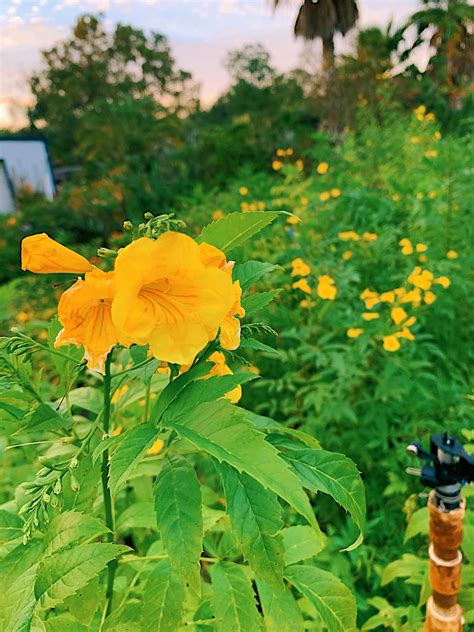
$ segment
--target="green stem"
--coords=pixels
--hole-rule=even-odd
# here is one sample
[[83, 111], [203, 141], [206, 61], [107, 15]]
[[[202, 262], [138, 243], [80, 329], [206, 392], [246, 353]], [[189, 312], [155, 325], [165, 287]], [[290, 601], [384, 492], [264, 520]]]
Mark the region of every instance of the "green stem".
[[[108, 542], [113, 542], [114, 538], [114, 515], [111, 495], [108, 481], [109, 477], [109, 452], [105, 449], [102, 459], [101, 475], [104, 503], [105, 517], [105, 521], [109, 531], [107, 536]], [[105, 433], [109, 433], [111, 400], [111, 373], [110, 369], [112, 354], [110, 353], [107, 358], [105, 365], [105, 372], [103, 386], [104, 390], [103, 427]], [[117, 560], [111, 560], [108, 565], [108, 578], [106, 592], [106, 607], [105, 616], [109, 615], [112, 609], [113, 591], [113, 586], [117, 564]]]

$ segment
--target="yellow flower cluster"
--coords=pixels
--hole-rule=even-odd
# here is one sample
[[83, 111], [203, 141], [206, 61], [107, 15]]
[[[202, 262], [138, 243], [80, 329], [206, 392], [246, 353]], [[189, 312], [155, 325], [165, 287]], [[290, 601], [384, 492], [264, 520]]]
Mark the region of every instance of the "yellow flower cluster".
[[113, 272], [105, 272], [95, 267], [86, 259], [43, 234], [26, 237], [22, 243], [22, 269], [37, 273], [68, 273], [85, 275], [61, 295], [58, 308], [58, 317], [63, 327], [54, 343], [56, 347], [72, 344], [83, 347], [89, 367], [103, 372], [106, 356], [117, 343], [126, 346], [133, 344], [148, 345], [152, 354], [161, 360], [182, 365], [191, 363], [199, 352], [219, 334], [221, 346], [225, 349], [236, 349], [240, 343], [240, 317], [245, 315], [241, 302], [241, 289], [238, 281], [232, 282], [233, 262], [227, 262], [225, 255], [218, 249], [206, 243], [198, 244], [188, 236], [169, 230], [155, 240], [147, 237], [138, 239], [119, 251]]
[[[406, 339], [412, 341], [415, 337], [410, 328], [416, 323], [416, 317], [409, 315], [404, 306], [410, 304], [414, 308], [418, 308], [422, 302], [429, 306], [437, 300], [437, 296], [431, 289], [433, 284], [437, 284], [446, 289], [450, 287], [451, 281], [447, 276], [434, 277], [433, 273], [416, 265], [406, 280], [413, 288], [400, 287], [381, 293], [367, 288], [361, 293], [360, 297], [364, 302], [366, 310], [371, 310], [377, 305], [387, 303], [390, 307], [390, 318], [397, 331], [383, 336], [383, 346], [386, 351], [396, 352], [401, 346], [400, 339]], [[363, 334], [365, 330], [361, 327], [350, 327], [345, 334], [350, 338], [356, 338]], [[368, 311], [361, 314], [364, 321], [379, 320], [381, 313]], [[422, 244], [418, 244], [424, 248], [427, 248]]]
[[341, 189], [337, 188], [334, 188], [330, 189], [332, 190], [320, 192], [319, 199], [324, 202], [327, 201], [332, 198], [336, 198], [340, 197], [342, 193]]
[[318, 164], [316, 168], [317, 173], [321, 175], [325, 175], [328, 172], [329, 166], [327, 162], [322, 162]]
[[420, 254], [420, 261], [424, 262], [428, 261], [426, 255], [420, 253], [424, 253], [428, 250], [428, 246], [422, 243], [418, 243], [414, 246], [409, 238], [402, 238], [399, 242], [401, 249], [402, 254], [406, 256], [413, 254], [415, 252]]
[[378, 234], [370, 232], [365, 232], [361, 235], [354, 231], [343, 231], [338, 234], [338, 238], [343, 241], [361, 241], [359, 240], [368, 241], [376, 241], [378, 238]]
[[[300, 276], [301, 278], [292, 284], [292, 289], [298, 289], [309, 295], [312, 293], [312, 289], [306, 277], [311, 273], [311, 267], [301, 258], [297, 258], [292, 261], [292, 266], [291, 277]], [[337, 290], [334, 279], [327, 275], [319, 275], [316, 290], [317, 295], [324, 300], [334, 300], [337, 294]], [[300, 303], [302, 307], [308, 307], [311, 305], [306, 299]]]
[[276, 155], [280, 157], [293, 155], [294, 151], [292, 148], [287, 148], [286, 150], [281, 148], [280, 148], [276, 150]]
[[433, 112], [427, 112], [426, 110], [426, 106], [424, 105], [419, 105], [414, 111], [414, 113], [418, 121], [422, 122], [429, 121], [434, 121], [437, 119], [436, 118]]
[[264, 201], [250, 202], [242, 201], [240, 205], [241, 210], [244, 212], [248, 212], [265, 211], [266, 206]]

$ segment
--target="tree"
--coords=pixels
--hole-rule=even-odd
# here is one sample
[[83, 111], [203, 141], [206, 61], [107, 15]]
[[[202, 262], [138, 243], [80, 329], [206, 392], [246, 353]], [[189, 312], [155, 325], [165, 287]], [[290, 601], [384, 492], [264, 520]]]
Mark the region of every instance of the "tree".
[[434, 52], [430, 57], [426, 72], [436, 83], [447, 96], [452, 108], [459, 107], [467, 84], [472, 81], [474, 64], [474, 52], [472, 26], [474, 19], [474, 8], [465, 0], [422, 0], [423, 8], [412, 15], [405, 26], [405, 32], [415, 27], [416, 31], [416, 37], [412, 44], [406, 47], [401, 56], [402, 60], [406, 61], [414, 50], [428, 42]]
[[[335, 60], [334, 49], [334, 37], [337, 32], [344, 35], [355, 26], [358, 19], [358, 10], [356, 2], [352, 0], [304, 0], [300, 7], [294, 28], [295, 37], [301, 37], [307, 40], [321, 39], [323, 46], [323, 67], [326, 72], [331, 71], [334, 67]], [[279, 5], [281, 0], [274, 0], [275, 8]]]
[[55, 157], [59, 162], [77, 158], [76, 149], [79, 138], [82, 118], [96, 107], [97, 103], [118, 103], [124, 99], [150, 97], [166, 105], [167, 112], [175, 112], [182, 107], [181, 101], [190, 75], [176, 68], [167, 40], [162, 34], [152, 32], [148, 37], [143, 31], [127, 25], [118, 24], [112, 34], [107, 32], [100, 16], [84, 15], [79, 17], [70, 38], [42, 53], [46, 67], [39, 73], [31, 78], [30, 84], [36, 103], [28, 114], [33, 128], [44, 126], [56, 152]]

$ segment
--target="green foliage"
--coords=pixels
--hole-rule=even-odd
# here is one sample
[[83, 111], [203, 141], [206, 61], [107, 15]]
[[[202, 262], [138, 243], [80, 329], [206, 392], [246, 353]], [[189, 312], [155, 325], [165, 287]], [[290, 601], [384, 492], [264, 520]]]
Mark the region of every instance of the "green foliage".
[[158, 528], [172, 568], [184, 577], [186, 581], [196, 592], [200, 593], [200, 571], [199, 560], [202, 550], [203, 527], [201, 509], [201, 490], [193, 467], [187, 460], [181, 457], [174, 457], [165, 461], [155, 487], [155, 509]]

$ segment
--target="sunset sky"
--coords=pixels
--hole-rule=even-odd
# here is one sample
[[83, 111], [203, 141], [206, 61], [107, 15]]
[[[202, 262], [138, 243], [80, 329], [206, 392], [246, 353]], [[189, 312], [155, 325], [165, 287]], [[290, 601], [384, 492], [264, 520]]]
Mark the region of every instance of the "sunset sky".
[[[248, 43], [260, 42], [271, 52], [274, 65], [280, 70], [287, 70], [297, 65], [304, 48], [303, 41], [293, 39], [292, 28], [298, 4], [297, 0], [282, 2], [283, 8], [274, 13], [271, 0], [0, 0], [0, 125], [5, 124], [15, 109], [14, 104], [26, 104], [31, 97], [27, 82], [32, 72], [40, 67], [40, 50], [49, 48], [57, 41], [67, 36], [77, 16], [84, 12], [103, 13], [110, 28], [117, 22], [129, 23], [137, 27], [164, 33], [169, 39], [173, 53], [180, 67], [191, 72], [195, 80], [201, 84], [201, 96], [204, 103], [209, 105], [226, 87], [229, 78], [221, 63], [227, 52]], [[416, 0], [361, 0], [359, 4], [361, 16], [360, 26], [385, 25], [391, 17], [398, 23], [405, 19], [420, 3]], [[340, 40], [337, 44], [339, 51], [350, 45], [350, 36], [344, 41]]]

